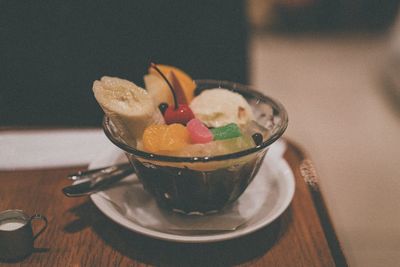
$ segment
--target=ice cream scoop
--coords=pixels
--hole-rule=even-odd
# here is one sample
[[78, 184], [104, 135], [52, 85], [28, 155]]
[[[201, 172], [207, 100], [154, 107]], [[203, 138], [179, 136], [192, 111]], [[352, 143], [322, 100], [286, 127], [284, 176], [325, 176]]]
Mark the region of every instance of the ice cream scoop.
[[137, 86], [130, 81], [118, 78], [103, 76], [100, 81], [95, 81], [93, 85], [93, 92], [98, 103], [119, 131], [123, 140], [130, 145], [136, 145], [136, 141], [141, 139], [145, 128], [150, 125], [164, 123], [163, 116], [147, 91]]
[[196, 118], [200, 119], [203, 123], [209, 127], [219, 127], [231, 123], [235, 123], [239, 125], [245, 124], [254, 118], [251, 108], [243, 96], [239, 94], [226, 89], [218, 88], [206, 90], [194, 98], [190, 104], [190, 107], [195, 115]]

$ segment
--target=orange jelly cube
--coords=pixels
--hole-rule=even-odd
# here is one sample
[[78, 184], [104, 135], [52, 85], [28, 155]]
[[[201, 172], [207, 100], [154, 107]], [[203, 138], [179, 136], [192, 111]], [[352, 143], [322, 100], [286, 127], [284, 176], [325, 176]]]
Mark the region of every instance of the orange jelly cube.
[[173, 124], [169, 125], [151, 125], [145, 129], [143, 136], [143, 146], [145, 150], [153, 153], [170, 154], [175, 151], [179, 150], [183, 148], [190, 143], [190, 139], [188, 131], [184, 125], [178, 124]]

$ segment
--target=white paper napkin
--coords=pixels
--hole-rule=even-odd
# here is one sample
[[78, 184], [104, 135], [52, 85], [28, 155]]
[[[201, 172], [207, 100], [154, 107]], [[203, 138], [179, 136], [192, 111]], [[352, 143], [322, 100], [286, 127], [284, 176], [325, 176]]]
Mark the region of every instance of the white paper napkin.
[[32, 169], [39, 168], [47, 168], [84, 165], [89, 164], [99, 154], [106, 149], [113, 146], [109, 140], [105, 136], [101, 129], [76, 129], [54, 130], [49, 130], [6, 131], [0, 133], [0, 170]]

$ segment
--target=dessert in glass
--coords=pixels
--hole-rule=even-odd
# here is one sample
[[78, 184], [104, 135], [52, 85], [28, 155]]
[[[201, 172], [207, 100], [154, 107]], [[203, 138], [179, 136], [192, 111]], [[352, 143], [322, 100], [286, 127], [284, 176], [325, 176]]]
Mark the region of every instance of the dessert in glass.
[[246, 189], [256, 175], [271, 144], [281, 137], [287, 127], [288, 119], [286, 111], [280, 103], [246, 86], [234, 82], [211, 80], [193, 80], [184, 72], [174, 67], [152, 64], [148, 74], [144, 77], [145, 89], [140, 88], [133, 83], [119, 78], [105, 77], [94, 83], [93, 90], [97, 101], [105, 112], [103, 127], [106, 136], [126, 154], [145, 190], [152, 194], [160, 207], [185, 214], [205, 214], [217, 212], [235, 202]]

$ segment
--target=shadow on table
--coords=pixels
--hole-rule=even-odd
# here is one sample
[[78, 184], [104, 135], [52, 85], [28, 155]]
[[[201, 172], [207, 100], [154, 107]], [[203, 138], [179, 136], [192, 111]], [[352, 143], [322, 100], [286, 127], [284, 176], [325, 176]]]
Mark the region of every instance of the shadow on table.
[[292, 219], [292, 214], [289, 207], [287, 211], [277, 220], [268, 226], [261, 229], [251, 234], [241, 237], [226, 241], [202, 244], [180, 243], [153, 239], [126, 229], [112, 222], [106, 217], [89, 201], [69, 210], [79, 217], [79, 219], [70, 223], [63, 228], [67, 232], [77, 232], [91, 226], [95, 233], [114, 249], [127, 257], [147, 264], [169, 266], [167, 265], [177, 266], [175, 265], [205, 266], [234, 265], [253, 260], [266, 254], [271, 247], [279, 242], [280, 237], [284, 235], [288, 226]]

